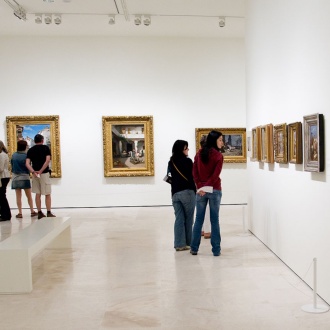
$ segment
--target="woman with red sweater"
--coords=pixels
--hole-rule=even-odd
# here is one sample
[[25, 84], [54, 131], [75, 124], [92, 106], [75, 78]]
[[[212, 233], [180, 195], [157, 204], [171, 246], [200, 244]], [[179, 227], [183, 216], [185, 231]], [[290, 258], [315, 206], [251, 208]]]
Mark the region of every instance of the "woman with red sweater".
[[[213, 255], [218, 257], [221, 253], [221, 240], [219, 220], [219, 211], [222, 194], [220, 174], [223, 166], [223, 156], [220, 151], [224, 143], [222, 133], [217, 131], [212, 131], [208, 134], [206, 142], [203, 147], [199, 150], [195, 157], [193, 167], [193, 177], [197, 188], [196, 203], [196, 217], [194, 225], [190, 253], [193, 255], [197, 255], [199, 249], [201, 238], [201, 233], [205, 215], [207, 204], [209, 204], [210, 211], [211, 231], [211, 242]], [[208, 192], [208, 188], [212, 190], [212, 192]]]

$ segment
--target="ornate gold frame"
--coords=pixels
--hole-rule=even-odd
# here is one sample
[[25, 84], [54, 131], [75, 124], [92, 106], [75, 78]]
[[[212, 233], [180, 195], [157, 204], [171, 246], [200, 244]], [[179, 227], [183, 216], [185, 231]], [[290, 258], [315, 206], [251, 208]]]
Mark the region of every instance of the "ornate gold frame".
[[[51, 177], [60, 178], [62, 174], [61, 171], [60, 143], [59, 119], [59, 115], [51, 115], [47, 116], [6, 116], [7, 136], [7, 143], [8, 147], [9, 157], [16, 151], [17, 145], [18, 135], [24, 130], [24, 126], [33, 125], [49, 125], [50, 130], [49, 134], [50, 138], [51, 152], [52, 156], [51, 159], [51, 171], [52, 169]], [[34, 135], [29, 138], [34, 138]]]
[[288, 124], [288, 159], [289, 163], [299, 164], [303, 164], [303, 159], [302, 154], [303, 156], [302, 145], [302, 123], [300, 122], [296, 122], [294, 123]]
[[153, 128], [153, 116], [102, 116], [103, 138], [104, 164], [104, 177], [122, 177], [145, 176], [154, 176], [154, 151]]
[[260, 154], [259, 150], [260, 150], [259, 146], [260, 134], [260, 127], [254, 127], [256, 128], [252, 128], [252, 152], [251, 161], [259, 161], [260, 159]]
[[269, 124], [258, 127], [260, 131], [259, 136], [259, 141], [258, 145], [259, 155], [259, 161], [267, 163], [274, 163], [273, 139], [273, 126], [272, 124]]
[[275, 162], [280, 163], [286, 164], [288, 161], [288, 146], [287, 129], [287, 125], [288, 124], [284, 123], [283, 124], [279, 124], [274, 126], [274, 144]]
[[[227, 145], [227, 147], [223, 153], [224, 157], [224, 163], [246, 163], [247, 156], [246, 155], [246, 128], [195, 128], [196, 148], [196, 153], [200, 147], [200, 140], [203, 135], [206, 135], [212, 130], [220, 131], [224, 136], [226, 140], [226, 136], [230, 136], [230, 140], [234, 136], [240, 136], [236, 140], [236, 146], [231, 146]], [[228, 143], [227, 139], [225, 142]]]

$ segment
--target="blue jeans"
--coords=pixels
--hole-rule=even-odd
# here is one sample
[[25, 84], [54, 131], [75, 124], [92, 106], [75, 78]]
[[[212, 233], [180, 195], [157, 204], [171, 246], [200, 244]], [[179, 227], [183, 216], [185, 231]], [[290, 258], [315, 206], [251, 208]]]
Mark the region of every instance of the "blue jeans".
[[172, 204], [174, 208], [175, 217], [174, 230], [174, 248], [190, 246], [191, 242], [192, 234], [192, 229], [196, 197], [194, 190], [184, 190], [174, 194], [172, 197]]
[[207, 193], [203, 196], [199, 196], [197, 193], [196, 202], [196, 217], [193, 229], [193, 234], [191, 246], [191, 251], [198, 252], [201, 240], [201, 233], [205, 215], [205, 211], [208, 203], [209, 203], [210, 212], [211, 230], [211, 239], [212, 251], [214, 255], [219, 255], [221, 251], [220, 243], [221, 243], [220, 227], [219, 222], [219, 214], [220, 204], [222, 196], [222, 191], [218, 190], [214, 190], [213, 193]]

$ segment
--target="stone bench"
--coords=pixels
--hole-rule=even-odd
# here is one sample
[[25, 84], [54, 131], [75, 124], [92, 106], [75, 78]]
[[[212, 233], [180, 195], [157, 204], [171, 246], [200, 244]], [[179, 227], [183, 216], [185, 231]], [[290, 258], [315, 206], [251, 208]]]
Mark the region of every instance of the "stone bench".
[[31, 292], [33, 288], [32, 283], [32, 257], [34, 256], [46, 247], [51, 248], [71, 248], [71, 220], [69, 217], [43, 218], [37, 221], [15, 234], [0, 242], [0, 294], [26, 293]]

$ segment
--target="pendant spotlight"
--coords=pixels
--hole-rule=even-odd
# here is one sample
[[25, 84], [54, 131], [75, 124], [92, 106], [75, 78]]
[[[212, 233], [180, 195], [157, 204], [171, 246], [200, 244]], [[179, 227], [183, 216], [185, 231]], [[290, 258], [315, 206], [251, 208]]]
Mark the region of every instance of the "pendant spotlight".
[[52, 23], [52, 15], [50, 14], [45, 14], [44, 20], [45, 24], [49, 25], [50, 24]]
[[115, 23], [115, 15], [109, 15], [109, 23], [110, 25], [114, 25]]
[[54, 22], [56, 25], [60, 25], [62, 21], [62, 18], [60, 14], [56, 14], [54, 17]]
[[42, 15], [40, 14], [36, 14], [35, 17], [35, 23], [37, 24], [41, 24], [42, 22]]
[[151, 19], [150, 15], [144, 15], [144, 19], [143, 22], [145, 26], [149, 26], [151, 23]]
[[134, 24], [138, 26], [139, 25], [141, 25], [141, 15], [135, 15]]
[[219, 17], [219, 27], [225, 27], [225, 17]]

